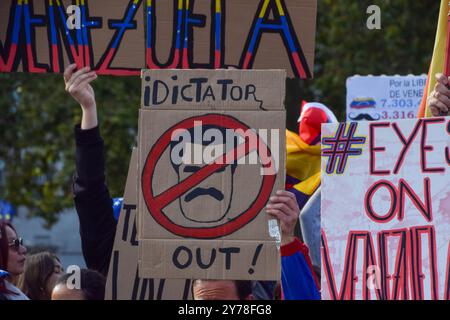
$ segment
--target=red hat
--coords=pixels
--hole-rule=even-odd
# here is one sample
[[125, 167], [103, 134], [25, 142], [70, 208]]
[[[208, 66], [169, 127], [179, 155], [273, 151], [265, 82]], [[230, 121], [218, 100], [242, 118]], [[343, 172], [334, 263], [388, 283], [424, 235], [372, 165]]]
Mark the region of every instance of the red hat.
[[303, 100], [301, 114], [298, 121], [299, 123], [299, 135], [302, 140], [309, 145], [315, 145], [320, 143], [321, 135], [321, 123], [327, 123], [338, 122], [335, 116], [331, 110], [323, 104], [316, 102], [308, 103]]

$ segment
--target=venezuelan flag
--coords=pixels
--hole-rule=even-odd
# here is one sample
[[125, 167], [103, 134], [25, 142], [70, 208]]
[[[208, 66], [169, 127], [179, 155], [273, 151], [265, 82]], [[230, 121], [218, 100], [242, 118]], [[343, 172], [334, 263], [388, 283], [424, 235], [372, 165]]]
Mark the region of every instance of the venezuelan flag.
[[321, 123], [338, 122], [332, 111], [322, 104], [314, 102], [312, 103], [304, 103], [299, 121], [300, 122], [298, 134], [286, 129], [286, 182], [285, 189], [295, 194], [298, 204], [301, 210], [320, 185], [321, 175], [321, 147], [320, 143], [321, 133]]
[[428, 97], [433, 90], [436, 82], [435, 77], [436, 73], [443, 73], [450, 77], [448, 73], [450, 70], [448, 63], [449, 62], [448, 55], [448, 47], [449, 43], [448, 39], [449, 35], [449, 18], [450, 4], [448, 0], [441, 0], [440, 11], [433, 55], [430, 67], [427, 81], [420, 107], [419, 106], [418, 118], [429, 117], [431, 116], [431, 112], [427, 109], [426, 102]]
[[293, 192], [296, 196], [300, 210], [305, 205], [311, 195], [313, 194], [320, 184], [320, 145], [316, 146], [311, 146], [307, 144], [295, 133], [288, 130], [286, 132], [286, 146], [287, 150], [286, 169], [286, 190]]

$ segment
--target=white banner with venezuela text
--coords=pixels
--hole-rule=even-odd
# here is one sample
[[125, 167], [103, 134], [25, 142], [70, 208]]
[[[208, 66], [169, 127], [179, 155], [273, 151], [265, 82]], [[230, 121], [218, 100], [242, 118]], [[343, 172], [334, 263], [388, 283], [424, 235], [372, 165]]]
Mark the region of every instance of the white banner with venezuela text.
[[450, 121], [449, 117], [384, 122], [372, 122], [325, 124], [322, 128], [322, 212], [322, 299], [353, 300], [449, 300], [450, 291]]

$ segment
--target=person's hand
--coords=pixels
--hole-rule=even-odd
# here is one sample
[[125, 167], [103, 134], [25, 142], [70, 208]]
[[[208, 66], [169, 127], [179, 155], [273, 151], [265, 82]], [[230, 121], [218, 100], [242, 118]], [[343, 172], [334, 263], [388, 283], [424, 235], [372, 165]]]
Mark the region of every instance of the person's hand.
[[81, 124], [81, 129], [85, 130], [93, 128], [98, 125], [95, 95], [94, 91], [90, 83], [97, 78], [95, 71], [90, 71], [90, 67], [85, 67], [75, 72], [77, 65], [75, 64], [71, 64], [65, 69], [64, 73], [65, 89], [80, 105], [83, 112]]
[[433, 91], [428, 98], [427, 103], [433, 116], [444, 116], [449, 115], [450, 105], [450, 89], [447, 87], [450, 83], [450, 78], [447, 78], [444, 74], [438, 73], [440, 74], [436, 74], [436, 78], [437, 82], [436, 81], [435, 87]]
[[90, 71], [90, 67], [85, 67], [75, 72], [77, 65], [75, 64], [71, 64], [66, 68], [64, 73], [65, 87], [66, 91], [80, 104], [82, 108], [86, 109], [90, 108], [95, 107], [95, 96], [94, 91], [90, 83], [97, 78], [95, 71]]
[[282, 245], [288, 244], [294, 240], [294, 232], [297, 221], [299, 217], [300, 211], [295, 195], [291, 192], [282, 190], [276, 192], [276, 195], [270, 198], [269, 203], [266, 207], [266, 212], [271, 216], [276, 218], [280, 221], [280, 225], [282, 234]]

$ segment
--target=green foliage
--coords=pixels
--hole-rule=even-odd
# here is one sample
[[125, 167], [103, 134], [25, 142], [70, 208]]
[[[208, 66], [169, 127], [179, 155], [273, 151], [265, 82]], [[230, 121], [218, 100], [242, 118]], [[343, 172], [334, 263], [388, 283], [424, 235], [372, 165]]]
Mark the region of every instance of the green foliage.
[[[345, 83], [347, 78], [355, 74], [418, 74], [427, 73], [431, 57], [440, 1], [425, 0], [421, 1], [391, 0], [377, 1], [319, 0], [316, 43], [315, 78], [307, 81], [288, 79], [286, 102], [288, 113], [288, 128], [296, 130], [301, 100], [324, 102], [334, 110], [341, 121], [345, 118]], [[72, 205], [71, 183], [74, 170], [74, 147], [73, 126], [80, 121], [81, 109], [65, 92], [62, 75], [0, 74], [0, 173], [3, 162], [3, 174], [0, 178], [0, 198], [6, 199], [17, 206], [22, 205], [28, 207], [32, 216], [39, 216], [45, 219], [49, 226], [57, 221], [57, 212]], [[140, 81], [139, 77], [131, 78], [101, 77], [94, 83], [99, 111], [101, 129], [106, 143], [107, 177], [111, 195], [119, 197], [123, 194], [131, 148], [136, 142], [138, 111], [140, 92]], [[367, 30], [366, 25], [367, 18], [366, 9], [371, 4], [380, 5], [382, 15], [382, 30]]]
[[[17, 206], [22, 205], [30, 209], [31, 216], [39, 216], [45, 219], [49, 226], [57, 221], [57, 213], [65, 208], [73, 206], [71, 184], [74, 171], [75, 147], [73, 129], [75, 124], [80, 122], [81, 110], [77, 103], [65, 92], [62, 75], [39, 75], [14, 73], [16, 74], [0, 74], [0, 142], [0, 167], [3, 162], [3, 175], [0, 179], [0, 198], [6, 199]], [[108, 185], [113, 196], [122, 196], [124, 188], [131, 148], [136, 142], [138, 110], [140, 99], [140, 78], [124, 78], [102, 77], [94, 83], [99, 109], [99, 116], [102, 133], [105, 138], [106, 150]]]
[[[295, 130], [301, 99], [319, 101], [330, 107], [335, 113], [339, 120], [345, 120], [346, 79], [356, 74], [367, 75], [423, 74], [428, 72], [434, 44], [440, 1], [428, 0], [417, 1], [397, 0], [360, 0], [356, 1], [340, 0], [319, 0], [316, 41], [316, 55], [314, 79], [304, 81], [288, 80], [287, 100], [288, 114], [288, 127]], [[369, 30], [366, 26], [366, 22], [369, 16], [366, 12], [368, 6], [373, 4], [378, 5], [381, 10], [381, 30]]]

